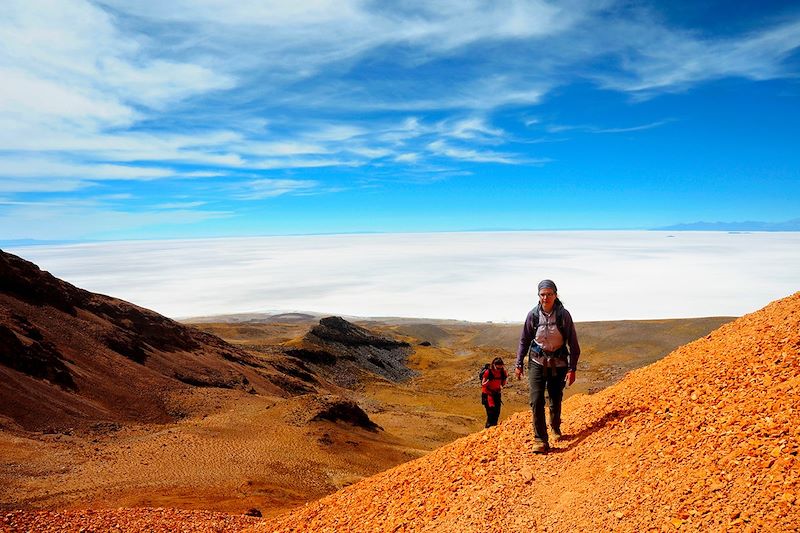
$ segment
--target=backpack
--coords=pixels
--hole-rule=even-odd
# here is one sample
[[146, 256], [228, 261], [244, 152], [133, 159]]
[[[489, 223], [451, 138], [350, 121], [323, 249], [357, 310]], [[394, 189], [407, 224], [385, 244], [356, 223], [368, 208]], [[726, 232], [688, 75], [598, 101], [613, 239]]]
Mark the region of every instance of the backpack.
[[[563, 338], [565, 343], [565, 348], [568, 338], [568, 334], [565, 327], [564, 310], [564, 305], [558, 305], [555, 310], [556, 316], [555, 315], [556, 326]], [[538, 303], [534, 309], [533, 318], [533, 326], [534, 336], [539, 324], [539, 318], [540, 306]]]
[[[482, 382], [484, 378], [484, 374], [491, 369], [491, 363], [486, 363], [480, 371], [478, 377], [480, 382]], [[494, 377], [490, 372], [489, 376], [489, 380], [500, 380], [504, 378]], [[502, 375], [505, 375], [507, 380], [507, 374], [504, 370]]]

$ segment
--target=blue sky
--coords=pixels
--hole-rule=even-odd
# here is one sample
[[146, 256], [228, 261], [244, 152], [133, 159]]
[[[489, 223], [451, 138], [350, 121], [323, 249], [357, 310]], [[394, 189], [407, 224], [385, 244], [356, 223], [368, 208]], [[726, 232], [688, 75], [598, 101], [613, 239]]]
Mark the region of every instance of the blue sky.
[[696, 221], [782, 221], [800, 218], [800, 6], [792, 2], [443, 1], [436, 2], [296, 1], [12, 1], [4, 2], [0, 34], [0, 239], [146, 239], [310, 233], [493, 230], [498, 229], [639, 229]]

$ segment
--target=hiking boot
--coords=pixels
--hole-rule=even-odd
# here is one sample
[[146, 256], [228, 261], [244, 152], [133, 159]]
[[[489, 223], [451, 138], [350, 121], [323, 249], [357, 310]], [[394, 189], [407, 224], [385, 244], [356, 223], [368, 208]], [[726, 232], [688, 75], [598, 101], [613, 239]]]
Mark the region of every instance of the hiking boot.
[[554, 437], [554, 441], [557, 442], [561, 441], [563, 438], [562, 434], [560, 430], [552, 430], [553, 435]]
[[542, 454], [546, 454], [549, 450], [549, 444], [546, 442], [538, 441], [533, 444], [533, 448], [532, 449], [533, 453]]

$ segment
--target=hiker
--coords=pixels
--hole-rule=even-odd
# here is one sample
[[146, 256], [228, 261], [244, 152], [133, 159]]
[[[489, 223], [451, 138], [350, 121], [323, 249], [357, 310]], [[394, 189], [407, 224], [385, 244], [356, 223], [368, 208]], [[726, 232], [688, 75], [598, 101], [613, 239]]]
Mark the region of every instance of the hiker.
[[574, 383], [580, 350], [573, 319], [558, 297], [556, 284], [552, 280], [544, 279], [538, 285], [539, 304], [527, 314], [520, 338], [516, 361], [515, 375], [518, 380], [522, 378], [525, 354], [529, 355], [528, 372], [530, 388], [530, 403], [532, 410], [535, 441], [533, 452], [538, 453], [546, 453], [550, 448], [545, 417], [545, 388], [549, 397], [550, 428], [555, 441], [561, 440], [561, 410], [564, 387]]
[[501, 403], [501, 392], [507, 381], [507, 373], [504, 367], [503, 360], [499, 357], [495, 357], [491, 363], [486, 365], [480, 375], [481, 379], [481, 401], [485, 408], [487, 417], [485, 425], [485, 429], [497, 425], [500, 413]]

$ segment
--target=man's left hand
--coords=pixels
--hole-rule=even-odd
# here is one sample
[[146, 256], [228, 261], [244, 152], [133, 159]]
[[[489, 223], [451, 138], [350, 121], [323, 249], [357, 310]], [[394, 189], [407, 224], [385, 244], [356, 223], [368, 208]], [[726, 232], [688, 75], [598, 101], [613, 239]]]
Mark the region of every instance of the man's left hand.
[[576, 372], [572, 370], [569, 370], [566, 376], [566, 386], [570, 386], [575, 382]]

